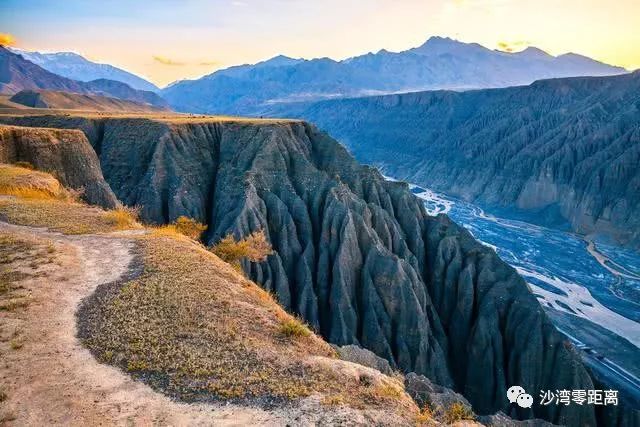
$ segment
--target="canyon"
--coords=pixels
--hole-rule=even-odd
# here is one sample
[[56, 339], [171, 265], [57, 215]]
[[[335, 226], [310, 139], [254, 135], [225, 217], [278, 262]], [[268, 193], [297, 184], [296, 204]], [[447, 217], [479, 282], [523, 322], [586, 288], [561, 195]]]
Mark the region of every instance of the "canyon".
[[405, 183], [386, 181], [376, 169], [358, 164], [344, 147], [311, 124], [294, 120], [261, 120], [203, 117], [128, 115], [130, 116], [1, 114], [0, 122], [14, 126], [67, 129], [84, 135], [86, 146], [95, 150], [105, 181], [123, 204], [140, 207], [143, 220], [153, 223], [168, 223], [184, 215], [209, 225], [203, 240], [208, 245], [231, 233], [239, 238], [262, 228], [276, 251], [265, 263], [243, 265], [248, 276], [266, 290], [272, 292], [287, 311], [300, 316], [328, 342], [338, 345], [357, 344], [386, 359], [394, 369], [421, 374], [436, 383], [462, 393], [480, 416], [502, 411], [517, 419], [540, 418], [556, 423], [574, 425], [616, 425], [638, 423], [637, 413], [613, 407], [563, 406], [539, 406], [526, 410], [510, 406], [506, 398], [506, 389], [515, 383], [529, 390], [594, 389], [594, 381], [571, 346], [556, 329], [522, 278], [492, 251], [443, 214], [432, 218]]
[[347, 146], [359, 161], [377, 166], [391, 176], [399, 178], [536, 223], [571, 230], [586, 235], [606, 236], [633, 247], [640, 245], [640, 121], [640, 71], [630, 74], [608, 77], [581, 77], [538, 81], [528, 86], [463, 92], [439, 91], [327, 101], [275, 107], [271, 114], [302, 118], [312, 121]]

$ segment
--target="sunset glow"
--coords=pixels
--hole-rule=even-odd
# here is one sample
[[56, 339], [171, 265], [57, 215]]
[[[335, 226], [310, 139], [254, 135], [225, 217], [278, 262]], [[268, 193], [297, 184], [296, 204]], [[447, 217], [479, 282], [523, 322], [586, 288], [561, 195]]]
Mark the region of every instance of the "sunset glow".
[[303, 58], [326, 57], [340, 59], [382, 49], [401, 51], [421, 44], [431, 35], [447, 36], [466, 42], [476, 42], [493, 49], [517, 51], [533, 45], [555, 55], [570, 52], [586, 55], [598, 60], [630, 69], [640, 68], [640, 2], [633, 0], [606, 2], [599, 0], [534, 1], [516, 0], [359, 0], [314, 2], [297, 0], [186, 0], [160, 0], [153, 3], [115, 0], [105, 2], [25, 0], [5, 0], [0, 5], [0, 33], [17, 47], [36, 51], [75, 51], [94, 61], [110, 63], [138, 74], [162, 86], [179, 79], [198, 77], [232, 65], [257, 62], [279, 54]]

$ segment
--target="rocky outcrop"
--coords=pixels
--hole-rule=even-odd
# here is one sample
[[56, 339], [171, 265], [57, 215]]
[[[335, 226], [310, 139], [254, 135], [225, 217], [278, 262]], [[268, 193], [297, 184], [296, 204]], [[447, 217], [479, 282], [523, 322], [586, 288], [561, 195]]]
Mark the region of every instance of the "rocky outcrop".
[[379, 371], [387, 375], [391, 375], [394, 373], [388, 361], [378, 356], [374, 353], [364, 348], [354, 345], [346, 345], [344, 346], [335, 346], [338, 356], [343, 360], [350, 362], [359, 364]]
[[42, 125], [83, 129], [99, 155], [105, 178], [123, 203], [142, 206], [142, 216], [149, 221], [169, 222], [184, 214], [210, 225], [205, 240], [211, 244], [230, 232], [239, 237], [263, 228], [276, 251], [265, 263], [244, 266], [251, 278], [273, 293], [288, 311], [300, 315], [328, 341], [339, 346], [356, 344], [389, 361], [393, 369], [416, 373], [464, 395], [479, 415], [492, 414], [501, 410], [518, 419], [539, 418], [566, 425], [595, 425], [597, 415], [593, 406], [541, 406], [520, 410], [507, 403], [506, 388], [516, 384], [528, 390], [593, 389], [592, 380], [580, 361], [553, 326], [522, 278], [490, 249], [479, 244], [470, 234], [444, 216], [430, 217], [405, 184], [385, 181], [376, 170], [357, 164], [341, 145], [305, 122], [203, 119], [166, 121], [142, 119], [32, 116], [1, 119], [30, 126]]
[[97, 156], [83, 133], [76, 130], [65, 130], [38, 128], [25, 128], [9, 126], [0, 126], [0, 163], [14, 163], [20, 161], [31, 163], [36, 169], [51, 173], [66, 187], [82, 191], [82, 196], [88, 203], [107, 208], [114, 208], [117, 204], [117, 199], [108, 184], [104, 181]]
[[640, 244], [640, 71], [631, 74], [611, 77], [562, 79], [539, 81], [529, 86], [504, 89], [462, 92], [429, 92], [321, 102], [295, 111], [288, 106], [273, 113], [312, 120], [346, 145], [360, 161], [380, 166], [390, 175], [491, 207], [508, 208], [532, 213], [548, 225], [568, 222], [575, 231], [582, 233], [603, 233], [614, 237], [625, 243]]

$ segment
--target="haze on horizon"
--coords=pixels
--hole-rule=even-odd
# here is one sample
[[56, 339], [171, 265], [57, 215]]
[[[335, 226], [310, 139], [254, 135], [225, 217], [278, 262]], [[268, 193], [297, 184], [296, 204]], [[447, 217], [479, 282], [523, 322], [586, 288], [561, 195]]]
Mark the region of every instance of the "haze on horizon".
[[150, 6], [140, 1], [108, 0], [100, 3], [70, 0], [63, 3], [47, 0], [5, 0], [0, 5], [0, 33], [10, 34], [15, 40], [14, 46], [22, 49], [51, 52], [74, 51], [94, 61], [107, 63], [129, 70], [162, 86], [181, 79], [196, 78], [233, 65], [257, 62], [280, 54], [304, 58], [327, 57], [341, 59], [381, 49], [399, 51], [420, 45], [431, 35], [447, 36], [466, 42], [476, 42], [493, 49], [518, 51], [533, 45], [555, 55], [573, 52], [632, 70], [640, 67], [640, 2], [633, 0], [606, 2], [598, 0], [538, 0], [404, 0], [402, 6], [391, 0], [326, 0], [322, 2], [295, 0], [157, 0]]

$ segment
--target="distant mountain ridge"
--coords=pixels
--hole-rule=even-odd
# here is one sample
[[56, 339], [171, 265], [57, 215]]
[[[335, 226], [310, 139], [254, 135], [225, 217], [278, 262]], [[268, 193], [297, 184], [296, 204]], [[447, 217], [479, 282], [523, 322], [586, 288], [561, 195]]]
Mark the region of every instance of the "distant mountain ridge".
[[624, 75], [607, 77], [580, 77], [537, 81], [529, 86], [461, 92], [437, 91], [326, 101], [309, 104], [283, 105], [272, 111], [271, 115], [303, 118], [312, 121], [344, 143], [360, 161], [381, 167], [389, 175], [488, 206], [512, 208], [535, 214], [536, 221], [557, 226], [558, 221], [567, 222], [579, 233], [603, 233], [635, 246], [640, 246], [640, 112], [640, 71]]
[[166, 109], [157, 107], [144, 103], [135, 102], [113, 97], [109, 97], [90, 94], [80, 94], [60, 91], [40, 90], [23, 90], [12, 96], [8, 101], [32, 108], [57, 109], [69, 109], [89, 111], [154, 112], [169, 111]]
[[134, 89], [122, 82], [104, 79], [99, 79], [88, 82], [82, 82], [66, 78], [50, 72], [26, 59], [22, 56], [14, 53], [0, 45], [0, 94], [13, 95], [23, 90], [48, 90], [113, 97], [161, 108], [168, 108], [167, 102], [154, 92], [138, 90]]
[[50, 72], [75, 80], [86, 82], [99, 79], [106, 79], [118, 81], [126, 84], [130, 86], [134, 89], [157, 92], [160, 90], [157, 86], [141, 77], [129, 72], [109, 64], [99, 63], [91, 61], [76, 53], [70, 52], [43, 53], [12, 48], [9, 50], [22, 56], [28, 60]]
[[201, 113], [260, 115], [274, 104], [293, 102], [438, 89], [469, 89], [512, 86], [529, 84], [536, 80], [557, 77], [614, 75], [628, 72], [623, 68], [611, 66], [577, 54], [567, 54], [554, 57], [539, 49], [529, 48], [521, 52], [511, 53], [492, 50], [475, 43], [464, 43], [447, 38], [433, 37], [421, 46], [398, 53], [383, 50], [339, 61], [326, 58], [308, 60], [289, 58], [282, 55], [254, 65], [243, 65], [217, 71], [197, 80], [186, 80], [174, 83], [161, 91], [162, 95], [176, 110]]

